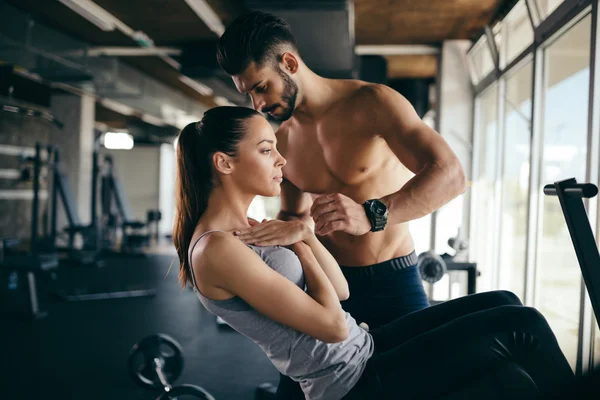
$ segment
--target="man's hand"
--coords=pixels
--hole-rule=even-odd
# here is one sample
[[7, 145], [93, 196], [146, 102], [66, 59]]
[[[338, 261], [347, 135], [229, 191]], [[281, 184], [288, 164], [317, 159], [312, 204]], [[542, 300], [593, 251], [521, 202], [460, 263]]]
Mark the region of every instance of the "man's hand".
[[241, 240], [249, 244], [253, 244], [259, 246], [288, 246], [306, 239], [312, 233], [309, 227], [303, 222], [299, 220], [285, 221], [277, 220], [263, 221], [264, 222], [254, 224], [249, 228], [235, 233]]
[[364, 207], [345, 195], [337, 193], [323, 196], [316, 199], [311, 207], [310, 214], [315, 222], [315, 233], [319, 235], [326, 235], [335, 231], [342, 231], [352, 235], [359, 236], [366, 234], [371, 230], [371, 224], [367, 217]]

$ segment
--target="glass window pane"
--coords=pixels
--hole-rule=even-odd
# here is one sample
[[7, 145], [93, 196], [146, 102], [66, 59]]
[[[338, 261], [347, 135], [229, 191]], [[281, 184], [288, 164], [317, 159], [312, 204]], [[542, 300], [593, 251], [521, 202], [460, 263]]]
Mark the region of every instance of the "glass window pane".
[[480, 80], [487, 76], [494, 68], [493, 59], [485, 37], [482, 37], [477, 43], [474, 47], [470, 54], [472, 64], [479, 79]]
[[594, 355], [594, 364], [596, 367], [600, 367], [600, 330], [597, 323], [596, 322], [595, 330], [595, 334]]
[[504, 44], [505, 52], [505, 63], [502, 67], [508, 64], [513, 60], [533, 42], [534, 34], [528, 15], [524, 1], [522, 0], [514, 6], [507, 16], [504, 21], [506, 25], [506, 36]]
[[470, 234], [471, 248], [470, 252], [472, 260], [478, 264], [478, 268], [481, 274], [477, 282], [477, 292], [488, 291], [492, 289], [492, 272], [494, 248], [495, 244], [489, 233], [495, 231], [494, 209], [497, 150], [498, 120], [497, 85], [494, 85], [476, 100], [478, 104], [478, 111], [476, 131], [477, 139], [477, 146], [476, 150], [478, 160], [472, 186], [473, 197], [471, 214], [472, 218], [472, 230]]
[[523, 299], [524, 295], [524, 283], [526, 256], [527, 212], [529, 183], [529, 171], [533, 69], [531, 60], [507, 79], [504, 112], [504, 133], [503, 138], [504, 158], [503, 162], [500, 242], [502, 246], [500, 253], [499, 266], [500, 279], [499, 288], [509, 290], [513, 292]]
[[549, 16], [564, 0], [536, 0], [540, 14], [540, 16], [542, 20]]
[[[591, 19], [589, 15], [545, 49], [544, 70], [543, 152], [542, 157], [541, 184], [550, 183], [560, 179], [574, 177], [584, 182], [587, 148], [587, 140]], [[548, 320], [556, 335], [563, 351], [574, 368], [576, 362], [580, 308], [580, 295], [581, 273], [559, 203], [555, 198], [541, 195], [542, 203], [539, 221], [539, 235], [537, 259], [536, 305]]]
[[431, 214], [415, 220], [410, 221], [409, 225], [411, 234], [414, 240], [415, 248], [416, 253], [419, 254], [423, 252], [431, 250], [430, 240], [431, 238]]
[[445, 205], [437, 212], [436, 221], [436, 229], [435, 252], [439, 254], [447, 253], [453, 255], [456, 253], [448, 244], [448, 239], [456, 237], [460, 230], [461, 237], [464, 238], [464, 229], [462, 229], [463, 217], [464, 196], [459, 196]]

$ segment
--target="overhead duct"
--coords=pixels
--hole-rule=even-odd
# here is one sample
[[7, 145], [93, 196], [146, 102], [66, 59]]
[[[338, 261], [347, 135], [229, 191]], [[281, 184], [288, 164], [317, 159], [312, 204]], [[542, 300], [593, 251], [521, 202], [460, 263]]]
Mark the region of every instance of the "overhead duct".
[[[89, 57], [86, 53], [87, 43], [70, 37], [55, 30], [36, 23], [18, 9], [0, 1], [0, 62], [16, 66], [19, 70], [23, 69], [54, 84], [65, 83], [72, 88], [77, 88], [98, 97], [100, 101], [111, 100], [125, 107], [144, 114], [145, 119], [156, 125], [166, 124], [181, 127], [189, 120], [201, 118], [206, 107], [172, 88], [161, 83], [114, 57]], [[15, 97], [20, 93], [14, 92]]]

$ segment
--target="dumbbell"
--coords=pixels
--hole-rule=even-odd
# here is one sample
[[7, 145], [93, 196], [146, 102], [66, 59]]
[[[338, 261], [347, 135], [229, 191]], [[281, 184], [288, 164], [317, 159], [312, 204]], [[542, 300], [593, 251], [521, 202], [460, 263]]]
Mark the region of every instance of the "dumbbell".
[[164, 334], [156, 334], [144, 338], [133, 346], [129, 353], [128, 360], [128, 369], [134, 381], [146, 388], [159, 389], [163, 391], [155, 400], [175, 400], [179, 396], [189, 396], [203, 400], [214, 400], [213, 396], [198, 386], [186, 384], [173, 387], [170, 383], [177, 379], [182, 373], [184, 364], [183, 360], [182, 349], [179, 343], [169, 336]]
[[435, 283], [442, 279], [442, 277], [447, 273], [447, 267], [446, 263], [442, 257], [430, 251], [419, 254], [417, 263], [422, 279], [429, 283]]

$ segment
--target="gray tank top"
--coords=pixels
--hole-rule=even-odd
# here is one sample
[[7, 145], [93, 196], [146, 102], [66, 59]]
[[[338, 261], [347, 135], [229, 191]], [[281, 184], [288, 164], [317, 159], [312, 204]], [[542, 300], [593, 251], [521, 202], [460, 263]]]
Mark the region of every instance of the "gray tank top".
[[[373, 355], [374, 347], [372, 336], [359, 326], [349, 313], [345, 314], [349, 332], [348, 339], [339, 343], [325, 343], [311, 336], [276, 322], [261, 314], [242, 299], [236, 296], [226, 300], [212, 300], [202, 295], [196, 286], [190, 257], [190, 266], [194, 290], [201, 302], [208, 311], [220, 317], [235, 330], [253, 340], [266, 354], [275, 367], [283, 374], [288, 376], [299, 383], [307, 399], [336, 400], [343, 398], [359, 380], [368, 359]], [[304, 290], [305, 286], [303, 271], [300, 261], [294, 252], [284, 247], [276, 246], [262, 247], [247, 245], [257, 253], [268, 266]], [[208, 231], [201, 235], [191, 247], [190, 256], [199, 240], [207, 234], [215, 231]]]

